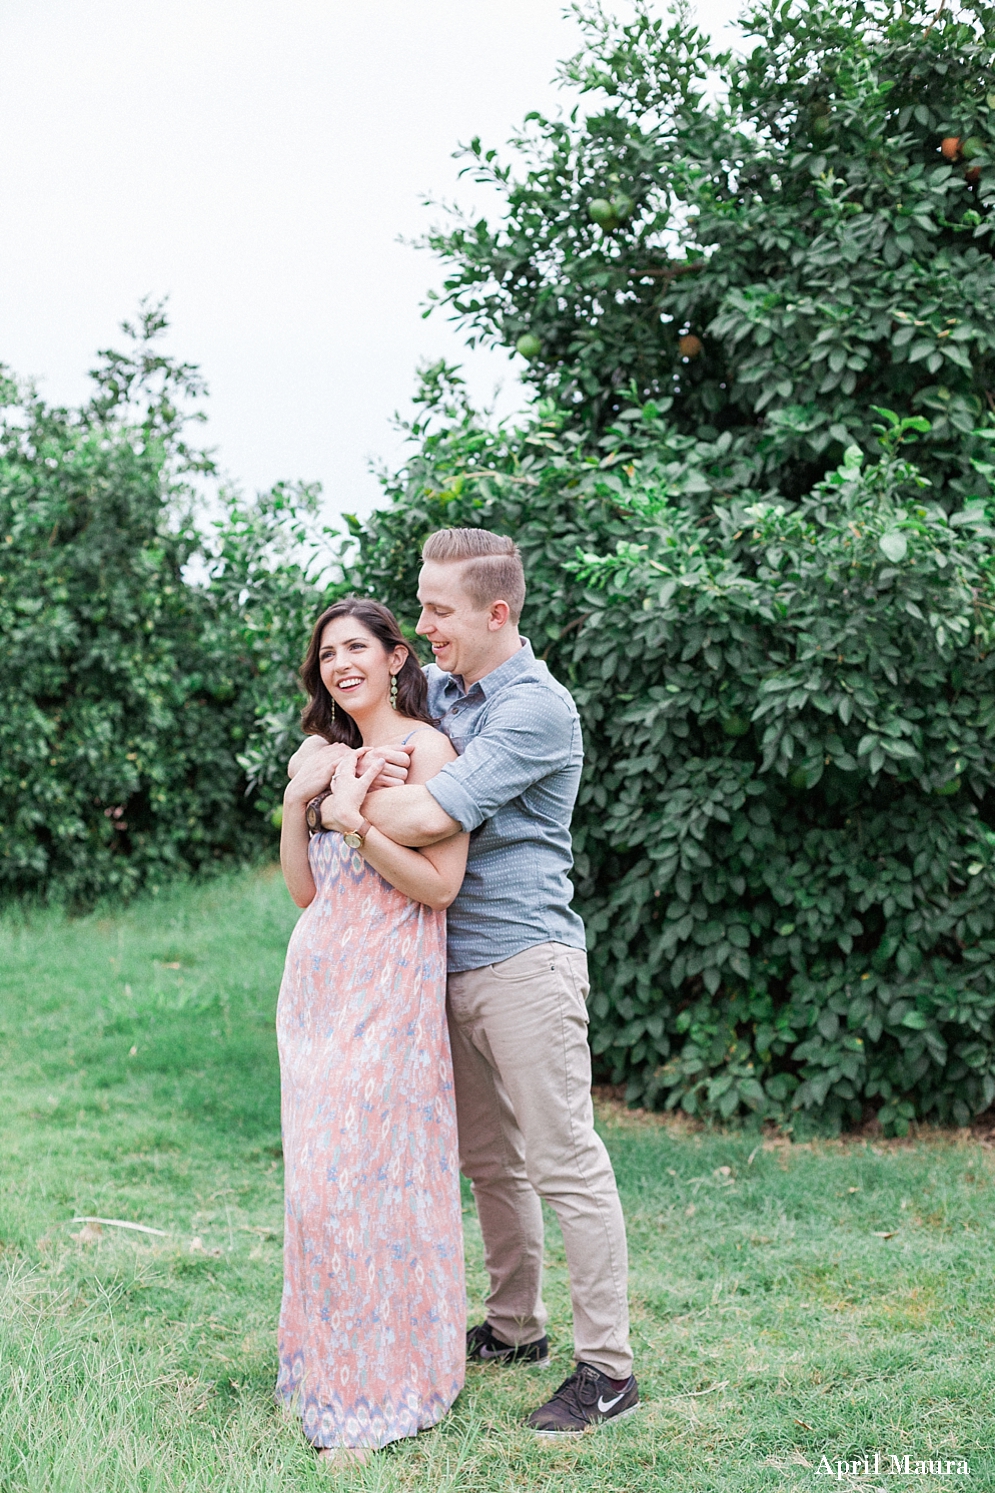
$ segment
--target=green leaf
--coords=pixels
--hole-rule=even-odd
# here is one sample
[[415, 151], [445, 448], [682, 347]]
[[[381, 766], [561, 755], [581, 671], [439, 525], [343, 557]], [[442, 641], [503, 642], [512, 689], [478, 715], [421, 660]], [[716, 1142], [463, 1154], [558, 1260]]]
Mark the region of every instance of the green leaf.
[[897, 531], [889, 531], [881, 536], [879, 540], [879, 547], [889, 561], [895, 565], [905, 559], [908, 549], [908, 545], [905, 535]]

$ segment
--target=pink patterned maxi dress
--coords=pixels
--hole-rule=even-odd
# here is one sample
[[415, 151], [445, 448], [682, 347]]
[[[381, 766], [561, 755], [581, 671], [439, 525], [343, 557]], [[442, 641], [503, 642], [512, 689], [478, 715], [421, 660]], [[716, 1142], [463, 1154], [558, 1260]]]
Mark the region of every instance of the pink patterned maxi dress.
[[277, 1011], [285, 1172], [284, 1288], [279, 1327], [277, 1400], [302, 1416], [305, 1435], [317, 1447], [378, 1447], [436, 1424], [454, 1403], [464, 1380], [465, 1305], [456, 1123], [450, 1050], [445, 1018], [445, 917], [397, 892], [333, 831], [311, 838], [309, 860], [317, 892], [291, 937]]

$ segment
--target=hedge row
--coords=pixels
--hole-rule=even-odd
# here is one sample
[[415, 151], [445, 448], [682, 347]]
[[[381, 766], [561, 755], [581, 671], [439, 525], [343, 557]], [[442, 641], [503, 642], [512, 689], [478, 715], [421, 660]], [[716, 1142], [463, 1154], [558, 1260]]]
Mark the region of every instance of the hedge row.
[[626, 1083], [629, 1100], [727, 1117], [748, 1112], [839, 1128], [874, 1106], [886, 1128], [901, 1131], [914, 1114], [962, 1123], [995, 1099], [995, 870], [993, 582], [991, 508], [982, 500], [950, 519], [899, 446], [923, 432], [921, 419], [887, 422], [881, 458], [867, 462], [856, 447], [804, 503], [787, 507], [746, 493], [724, 504], [711, 499], [721, 452], [668, 435], [654, 410], [607, 433], [600, 453], [586, 454], [549, 419], [531, 440], [486, 433], [468, 413], [460, 426], [450, 413], [437, 434], [428, 436], [391, 508], [376, 515], [360, 537], [356, 578], [410, 619], [420, 538], [440, 524], [479, 524], [512, 534], [523, 549], [529, 581], [525, 631], [578, 700], [586, 732], [586, 768], [574, 827], [579, 907], [587, 922], [593, 971], [592, 1044], [604, 1076]]

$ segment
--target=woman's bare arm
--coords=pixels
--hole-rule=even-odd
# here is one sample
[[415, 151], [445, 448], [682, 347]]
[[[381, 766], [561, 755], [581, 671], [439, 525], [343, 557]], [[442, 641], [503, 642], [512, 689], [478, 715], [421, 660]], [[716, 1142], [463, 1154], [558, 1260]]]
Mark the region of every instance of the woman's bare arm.
[[286, 884], [295, 903], [302, 908], [307, 907], [316, 895], [308, 859], [309, 835], [305, 819], [306, 803], [329, 786], [336, 765], [341, 759], [341, 751], [322, 742], [322, 748], [310, 749], [295, 773], [284, 794], [280, 850], [281, 864]]
[[452, 902], [463, 884], [469, 836], [462, 833], [424, 850], [414, 850], [397, 845], [374, 827], [370, 829], [364, 841], [363, 856], [390, 884], [405, 895], [436, 910], [446, 909]]

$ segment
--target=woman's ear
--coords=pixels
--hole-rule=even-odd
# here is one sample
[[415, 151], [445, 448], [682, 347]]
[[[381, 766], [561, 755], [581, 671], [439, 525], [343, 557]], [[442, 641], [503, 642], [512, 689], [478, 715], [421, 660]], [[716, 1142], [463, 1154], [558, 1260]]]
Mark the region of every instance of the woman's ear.
[[390, 658], [389, 667], [392, 674], [397, 675], [403, 667], [409, 655], [410, 650], [405, 645], [398, 645], [394, 650]]

